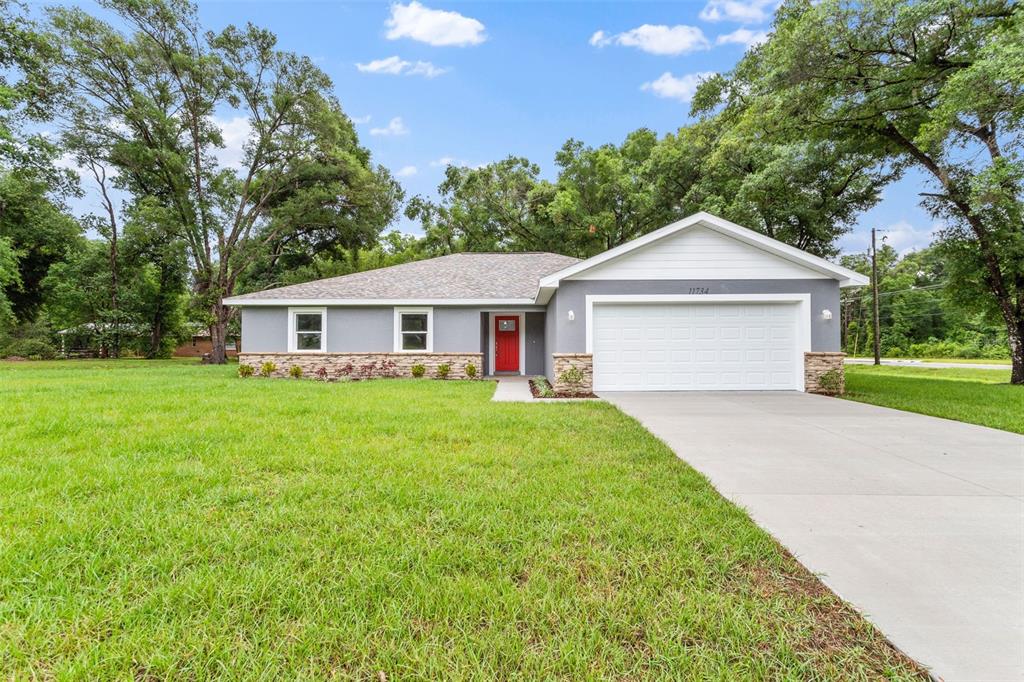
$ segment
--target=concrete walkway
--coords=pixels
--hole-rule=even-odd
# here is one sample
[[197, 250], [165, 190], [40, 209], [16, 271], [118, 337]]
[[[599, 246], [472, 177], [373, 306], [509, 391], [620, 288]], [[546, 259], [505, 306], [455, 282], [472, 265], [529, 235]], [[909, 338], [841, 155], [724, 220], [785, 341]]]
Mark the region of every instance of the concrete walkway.
[[743, 507], [839, 595], [856, 606], [898, 646], [944, 680], [1024, 680], [1024, 436], [855, 402], [798, 393], [773, 393], [606, 393], [601, 396], [636, 418], [709, 479], [727, 497]]
[[[880, 364], [888, 366], [923, 367], [936, 368], [952, 368], [1010, 370], [1011, 366], [1008, 364], [986, 363], [969, 363], [952, 361], [946, 362], [926, 362], [918, 360], [902, 359], [882, 359]], [[869, 365], [873, 364], [873, 359], [867, 358], [845, 358], [844, 364], [865, 365]]]
[[496, 380], [497, 384], [494, 395], [492, 397], [492, 401], [503, 402], [532, 402], [536, 400], [533, 396], [529, 384], [529, 377], [513, 375], [500, 375], [498, 376], [489, 376], [488, 379]]

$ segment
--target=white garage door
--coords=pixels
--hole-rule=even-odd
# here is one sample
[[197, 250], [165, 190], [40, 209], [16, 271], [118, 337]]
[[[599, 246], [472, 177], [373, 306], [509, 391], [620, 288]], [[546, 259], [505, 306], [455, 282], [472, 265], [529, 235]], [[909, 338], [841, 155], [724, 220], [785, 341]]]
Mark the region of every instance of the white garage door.
[[798, 390], [798, 305], [794, 303], [608, 303], [593, 306], [592, 335], [595, 391], [691, 390]]

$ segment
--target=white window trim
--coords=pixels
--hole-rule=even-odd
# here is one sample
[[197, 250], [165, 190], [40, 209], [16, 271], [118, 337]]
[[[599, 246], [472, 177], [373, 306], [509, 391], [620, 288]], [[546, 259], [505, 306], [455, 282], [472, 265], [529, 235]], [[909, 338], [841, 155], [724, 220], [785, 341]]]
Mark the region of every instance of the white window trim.
[[661, 295], [586, 295], [586, 353], [593, 354], [593, 311], [595, 304], [608, 303], [635, 303], [639, 304], [668, 302], [702, 304], [725, 303], [790, 303], [798, 305], [795, 374], [795, 384], [800, 391], [805, 391], [804, 374], [804, 352], [811, 352], [811, 319], [810, 294], [724, 294], [690, 295], [673, 294]]
[[[327, 353], [327, 311], [326, 307], [288, 307], [288, 351], [294, 353]], [[319, 314], [321, 317], [321, 349], [316, 350], [306, 349], [301, 350], [297, 348], [297, 340], [295, 319], [297, 314]]]
[[493, 311], [489, 313], [488, 322], [489, 327], [488, 336], [488, 366], [492, 375], [496, 373], [495, 364], [495, 317], [510, 317], [514, 316], [518, 318], [519, 344], [519, 364], [518, 371], [519, 375], [525, 375], [526, 332], [525, 327], [525, 312], [501, 311]]
[[[395, 307], [393, 328], [394, 334], [394, 352], [399, 353], [433, 353], [433, 307]], [[402, 340], [403, 334], [401, 328], [401, 316], [404, 314], [427, 314], [426, 349], [422, 350], [406, 350], [402, 348]]]

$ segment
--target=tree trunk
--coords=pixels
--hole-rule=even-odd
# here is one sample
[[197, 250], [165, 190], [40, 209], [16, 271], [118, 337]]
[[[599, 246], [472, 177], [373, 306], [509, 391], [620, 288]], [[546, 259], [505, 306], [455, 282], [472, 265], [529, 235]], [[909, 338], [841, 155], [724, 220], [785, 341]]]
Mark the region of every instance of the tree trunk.
[[210, 360], [211, 364], [225, 364], [227, 361], [226, 350], [226, 335], [228, 319], [228, 310], [222, 303], [222, 297], [217, 296], [211, 310], [213, 321], [209, 328], [212, 345]]
[[1024, 318], [1019, 317], [1014, 321], [1007, 320], [1008, 338], [1012, 365], [1011, 368], [1011, 384], [1024, 385]]

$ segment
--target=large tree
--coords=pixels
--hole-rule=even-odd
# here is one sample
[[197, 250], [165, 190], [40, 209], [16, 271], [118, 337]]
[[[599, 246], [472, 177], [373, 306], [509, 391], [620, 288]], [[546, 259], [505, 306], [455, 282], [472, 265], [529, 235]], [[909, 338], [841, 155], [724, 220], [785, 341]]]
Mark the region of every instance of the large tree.
[[[388, 174], [370, 165], [368, 152], [359, 147], [351, 122], [331, 94], [331, 80], [307, 58], [278, 50], [274, 34], [251, 25], [241, 28], [230, 26], [219, 33], [203, 32], [194, 5], [186, 0], [103, 0], [102, 6], [116, 13], [126, 32], [75, 8], [53, 8], [51, 18], [62, 47], [65, 82], [71, 94], [67, 107], [72, 129], [86, 129], [105, 151], [103, 159], [117, 170], [116, 184], [135, 198], [152, 197], [171, 212], [188, 251], [195, 294], [205, 309], [213, 343], [213, 361], [225, 362], [225, 338], [231, 310], [223, 305], [224, 298], [233, 294], [242, 274], [283, 236], [306, 227], [309, 221], [331, 220], [350, 228], [337, 234], [357, 246], [373, 240], [394, 214], [379, 207], [395, 196]], [[241, 159], [224, 159], [225, 140], [218, 117], [246, 133]]]
[[910, 164], [922, 170], [934, 186], [923, 194], [925, 206], [946, 224], [938, 239], [949, 262], [949, 275], [964, 304], [984, 308], [1006, 326], [1012, 362], [1011, 382], [1024, 385], [1024, 160], [1020, 156], [1024, 119], [1024, 12], [1007, 0], [862, 0], [790, 1], [779, 10], [771, 40], [748, 54], [728, 77], [710, 80], [696, 99], [699, 103], [720, 102], [734, 117], [784, 135], [802, 134], [810, 139], [854, 142], [859, 153], [874, 155], [879, 163]]
[[441, 200], [436, 203], [417, 196], [407, 205], [406, 214], [410, 219], [419, 220], [423, 226], [427, 248], [433, 253], [450, 253], [454, 251], [546, 251], [564, 248], [563, 235], [555, 233], [544, 211], [553, 191], [552, 186], [539, 180], [539, 167], [525, 158], [511, 156], [506, 159], [476, 168], [449, 165], [438, 190]]

